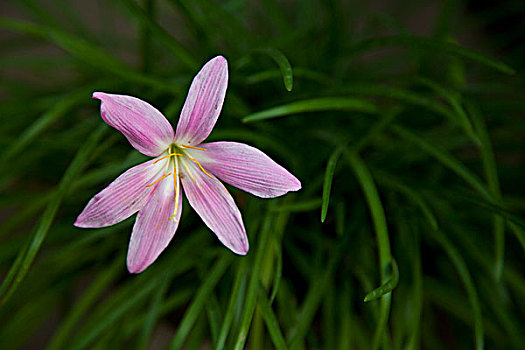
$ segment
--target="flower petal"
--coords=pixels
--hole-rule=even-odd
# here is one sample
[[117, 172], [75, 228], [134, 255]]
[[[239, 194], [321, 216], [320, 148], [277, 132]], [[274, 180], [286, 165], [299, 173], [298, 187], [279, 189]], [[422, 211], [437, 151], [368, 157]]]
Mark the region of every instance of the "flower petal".
[[204, 65], [193, 81], [190, 88], [178, 123], [176, 135], [176, 142], [180, 144], [197, 144], [203, 141], [211, 132], [216, 122], [221, 110], [226, 92], [228, 80], [228, 71], [227, 62], [225, 58], [221, 56], [217, 56]]
[[[171, 176], [160, 181], [157, 185], [149, 201], [139, 213], [135, 223], [129, 245], [127, 260], [127, 266], [130, 273], [140, 273], [156, 260], [159, 255], [167, 246], [173, 237], [178, 226], [181, 214], [182, 206], [181, 195], [179, 195], [176, 203], [173, 177]], [[177, 214], [175, 219], [171, 218], [177, 206]]]
[[301, 183], [297, 178], [261, 151], [245, 144], [233, 142], [215, 142], [198, 145], [208, 151], [188, 150], [194, 158], [197, 158], [204, 168], [229, 184], [260, 197], [267, 198], [280, 196], [290, 191], [298, 191], [301, 187]]
[[165, 167], [162, 163], [154, 164], [155, 160], [151, 160], [131, 168], [122, 174], [109, 185], [90, 200], [85, 208], [75, 221], [74, 225], [78, 227], [90, 228], [110, 226], [126, 219], [144, 207], [150, 197], [153, 187], [147, 187], [145, 186], [155, 181]]
[[174, 137], [173, 128], [164, 116], [155, 108], [146, 102], [134, 97], [122, 95], [108, 94], [100, 92], [94, 92], [93, 97], [102, 101], [101, 106], [101, 116], [106, 123], [123, 133], [133, 147], [142, 153], [149, 156], [156, 156], [166, 150], [173, 141]]
[[232, 197], [222, 183], [216, 177], [207, 175], [194, 163], [187, 160], [180, 161], [183, 165], [181, 181], [186, 195], [190, 204], [199, 215], [207, 226], [213, 231], [224, 245], [237, 254], [245, 255], [249, 249], [249, 245], [241, 215], [241, 214]]

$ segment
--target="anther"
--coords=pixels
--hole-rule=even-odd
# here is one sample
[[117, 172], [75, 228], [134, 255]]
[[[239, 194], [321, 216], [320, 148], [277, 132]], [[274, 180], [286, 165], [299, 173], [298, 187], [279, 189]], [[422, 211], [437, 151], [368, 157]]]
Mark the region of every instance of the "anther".
[[189, 148], [198, 150], [207, 151], [206, 149], [199, 147], [188, 145], [186, 145], [182, 144], [184, 145], [180, 145], [185, 148]]
[[145, 186], [145, 187], [149, 187], [154, 185], [163, 179], [171, 175], [171, 172], [169, 173], [165, 175], [164, 175], [157, 180], [153, 183]]
[[169, 157], [174, 156], [182, 156], [182, 154], [178, 153], [171, 153], [167, 155], [160, 158], [156, 160], [153, 164], [155, 164], [160, 161]]
[[203, 172], [211, 178], [213, 179], [213, 178], [202, 166], [196, 159], [190, 157], [190, 161], [191, 160], [196, 163]]

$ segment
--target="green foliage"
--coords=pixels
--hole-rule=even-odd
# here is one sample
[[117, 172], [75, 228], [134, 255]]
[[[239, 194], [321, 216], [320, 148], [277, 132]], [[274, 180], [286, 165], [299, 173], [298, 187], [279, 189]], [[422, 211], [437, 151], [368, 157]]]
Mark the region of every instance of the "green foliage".
[[[57, 349], [167, 348], [172, 349], [433, 349], [454, 348], [523, 349], [525, 342], [525, 280], [523, 273], [525, 243], [523, 146], [525, 97], [520, 50], [501, 50], [502, 44], [520, 36], [510, 30], [496, 35], [483, 30], [506, 12], [504, 3], [490, 14], [478, 14], [454, 1], [440, 2], [427, 25], [431, 33], [424, 36], [411, 26], [421, 13], [420, 1], [394, 1], [380, 13], [369, 10], [366, 1], [318, 0], [289, 1], [129, 0], [87, 2], [16, 0], [0, 18], [2, 52], [0, 62], [0, 349], [42, 348]], [[251, 246], [248, 256], [235, 256], [220, 244], [186, 202], [177, 235], [157, 261], [140, 275], [129, 275], [124, 266], [133, 219], [101, 230], [76, 229], [72, 223], [90, 198], [124, 170], [145, 160], [118, 132], [104, 125], [91, 92], [104, 91], [137, 96], [157, 106], [175, 124], [192, 78], [207, 59], [220, 54], [228, 58], [230, 83], [221, 117], [210, 139], [244, 142], [260, 148], [302, 180], [302, 189], [278, 199], [260, 199], [235, 189], [231, 190], [242, 212]], [[467, 33], [479, 44], [457, 43]]]

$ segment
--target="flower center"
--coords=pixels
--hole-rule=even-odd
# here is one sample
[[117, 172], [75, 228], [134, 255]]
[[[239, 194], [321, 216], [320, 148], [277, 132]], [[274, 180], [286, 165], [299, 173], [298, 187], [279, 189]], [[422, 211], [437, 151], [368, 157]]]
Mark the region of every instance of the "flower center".
[[[170, 176], [173, 175], [175, 194], [174, 198], [175, 206], [173, 214], [169, 219], [173, 219], [177, 222], [177, 214], [179, 202], [180, 188], [180, 181], [177, 181], [180, 175], [179, 165], [179, 161], [178, 157], [186, 156], [198, 166], [201, 171], [211, 178], [213, 178], [202, 166], [199, 161], [187, 154], [182, 148], [187, 148], [202, 151], [207, 151], [203, 148], [184, 144], [179, 145], [172, 143], [168, 149], [168, 154], [156, 160], [154, 164], [169, 157], [168, 170], [173, 166], [174, 170], [162, 176], [154, 182], [145, 187], [149, 187]], [[196, 181], [190, 170], [183, 160], [181, 158], [180, 163], [185, 169], [187, 173], [194, 182]], [[170, 165], [172, 161], [173, 165]]]

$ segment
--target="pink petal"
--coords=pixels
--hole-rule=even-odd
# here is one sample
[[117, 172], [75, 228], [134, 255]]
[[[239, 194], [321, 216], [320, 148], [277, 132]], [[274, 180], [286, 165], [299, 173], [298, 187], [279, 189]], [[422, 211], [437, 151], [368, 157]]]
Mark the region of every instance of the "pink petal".
[[154, 164], [154, 159], [131, 168], [122, 174], [109, 185], [90, 200], [85, 208], [75, 221], [74, 226], [88, 228], [111, 226], [126, 219], [144, 207], [150, 196], [153, 187], [146, 187], [146, 185], [153, 183], [165, 167], [161, 163]]
[[182, 170], [182, 175], [181, 179], [185, 193], [191, 206], [197, 212], [204, 222], [217, 236], [221, 242], [235, 253], [243, 255], [247, 253], [249, 246], [241, 214], [232, 197], [222, 183], [214, 177], [210, 177], [200, 170], [198, 166], [192, 162], [185, 160], [185, 165]]
[[278, 164], [265, 154], [256, 148], [241, 143], [229, 142], [215, 142], [198, 145], [208, 151], [188, 150], [191, 154], [201, 162], [202, 166], [222, 180], [232, 185], [257, 196], [265, 198], [281, 196], [289, 191], [296, 191], [301, 188], [301, 184], [299, 180], [284, 168]]
[[197, 144], [203, 141], [211, 132], [216, 122], [221, 110], [226, 92], [228, 80], [228, 71], [227, 62], [225, 58], [221, 56], [217, 56], [204, 65], [204, 66], [194, 79], [189, 90], [185, 103], [183, 107], [177, 128], [176, 137], [177, 144]]
[[102, 101], [101, 108], [101, 116], [106, 123], [123, 133], [133, 147], [142, 153], [149, 156], [156, 156], [166, 150], [172, 142], [174, 137], [174, 133], [170, 124], [162, 114], [155, 108], [146, 102], [134, 97], [122, 95], [107, 94], [100, 92], [94, 92], [93, 97]]
[[158, 183], [150, 199], [143, 209], [138, 214], [133, 230], [129, 246], [127, 258], [127, 266], [130, 273], [140, 273], [156, 260], [159, 255], [167, 246], [173, 237], [178, 226], [181, 214], [182, 205], [181, 192], [177, 199], [177, 211], [176, 220], [171, 218], [174, 212], [176, 203], [174, 200], [175, 196], [174, 181], [171, 175]]

